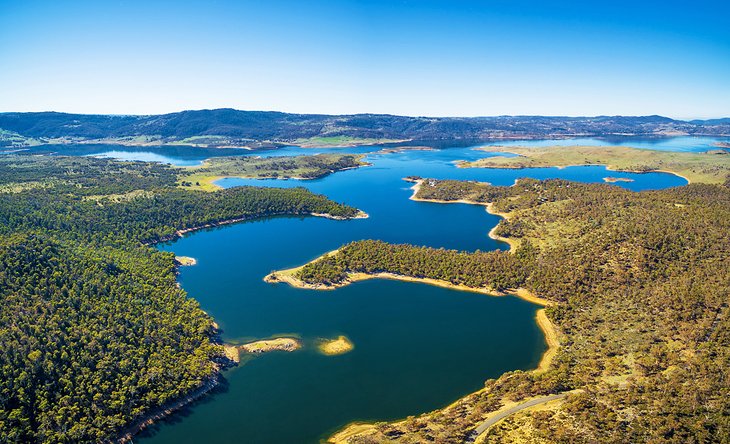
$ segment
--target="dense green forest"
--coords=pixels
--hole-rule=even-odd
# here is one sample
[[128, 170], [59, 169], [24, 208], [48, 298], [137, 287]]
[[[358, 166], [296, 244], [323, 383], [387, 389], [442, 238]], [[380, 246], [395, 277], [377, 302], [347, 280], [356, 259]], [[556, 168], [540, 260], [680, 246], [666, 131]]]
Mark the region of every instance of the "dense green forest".
[[692, 185], [659, 191], [632, 192], [612, 185], [575, 183], [562, 180], [521, 180], [513, 187], [497, 187], [471, 182], [424, 180], [416, 197], [452, 201], [465, 198], [480, 203], [493, 203], [494, 210], [508, 215], [495, 232], [520, 242], [514, 253], [469, 253], [367, 241], [356, 242], [341, 248], [338, 254], [303, 267], [298, 276], [308, 282], [341, 282], [349, 272], [392, 272], [410, 276], [434, 278], [481, 288], [523, 287], [552, 302], [546, 312], [560, 333], [561, 347], [547, 372], [511, 372], [485, 383], [485, 390], [469, 396], [448, 408], [395, 424], [380, 424], [375, 435], [354, 436], [350, 442], [463, 442], [482, 419], [508, 401], [538, 395], [582, 389], [557, 406], [537, 412], [514, 415], [489, 431], [485, 442], [592, 442], [596, 443], [657, 442], [685, 443], [730, 442], [730, 319], [727, 315], [730, 292], [730, 191], [729, 185]]
[[472, 287], [500, 291], [518, 287], [525, 281], [529, 268], [529, 261], [524, 260], [531, 254], [533, 249], [526, 246], [520, 249], [517, 255], [501, 251], [468, 253], [449, 250], [415, 246], [404, 244], [395, 245], [373, 240], [355, 241], [339, 249], [337, 254], [327, 256], [306, 265], [295, 276], [308, 284], [338, 284], [347, 280], [348, 273], [360, 273], [375, 274], [381, 272], [387, 272], [407, 276], [436, 279]]
[[214, 384], [224, 357], [209, 316], [176, 285], [174, 255], [145, 245], [178, 236], [178, 231], [235, 219], [241, 220], [266, 216], [320, 213], [343, 218], [355, 216], [358, 211], [301, 188], [287, 189], [244, 187], [209, 193], [178, 188], [178, 170], [161, 164], [47, 156], [0, 156], [0, 442], [17, 443], [108, 442], [147, 413], [202, 386]]

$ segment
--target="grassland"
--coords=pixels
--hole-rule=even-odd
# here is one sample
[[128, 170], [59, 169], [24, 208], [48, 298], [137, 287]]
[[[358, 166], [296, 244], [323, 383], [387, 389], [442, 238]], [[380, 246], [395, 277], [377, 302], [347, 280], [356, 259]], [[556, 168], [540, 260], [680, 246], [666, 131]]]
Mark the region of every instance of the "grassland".
[[682, 177], [693, 183], [721, 184], [730, 172], [730, 154], [722, 150], [714, 150], [702, 153], [657, 151], [618, 146], [561, 146], [539, 147], [512, 147], [497, 146], [480, 148], [480, 150], [491, 152], [517, 153], [518, 157], [507, 157], [499, 156], [486, 158], [471, 162], [461, 162], [458, 167], [501, 168], [512, 168], [561, 167], [587, 165], [603, 165], [611, 170], [633, 172], [669, 172]]
[[178, 183], [181, 187], [214, 191], [220, 188], [213, 183], [219, 179], [226, 177], [254, 178], [258, 179], [279, 178], [313, 179], [323, 177], [334, 172], [368, 165], [362, 161], [364, 156], [347, 154], [320, 154], [315, 156], [270, 157], [265, 158], [255, 156], [222, 157], [208, 159], [200, 166], [179, 168]]

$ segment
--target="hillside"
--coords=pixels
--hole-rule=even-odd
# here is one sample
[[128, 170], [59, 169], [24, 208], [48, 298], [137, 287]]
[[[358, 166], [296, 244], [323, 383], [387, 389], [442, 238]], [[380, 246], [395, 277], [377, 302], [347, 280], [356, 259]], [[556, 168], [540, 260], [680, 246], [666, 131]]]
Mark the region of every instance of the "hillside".
[[322, 115], [290, 114], [277, 112], [243, 111], [231, 109], [215, 109], [142, 116], [69, 114], [53, 112], [27, 113], [0, 113], [0, 146], [20, 147], [49, 143], [65, 143], [94, 142], [138, 145], [179, 144], [220, 147], [267, 147], [282, 143], [307, 144], [324, 140], [353, 144], [395, 140], [557, 138], [575, 136], [639, 135], [648, 136], [703, 135], [716, 136], [730, 135], [730, 123], [726, 118], [707, 121], [681, 121], [659, 116], [628, 117], [622, 116], [578, 117], [510, 116], [461, 118], [453, 117], [414, 117], [372, 114], [348, 115]]
[[[456, 443], [475, 442], [506, 443], [728, 442], [728, 371], [730, 367], [728, 301], [728, 231], [730, 191], [726, 185], [697, 184], [657, 191], [634, 192], [610, 185], [524, 179], [511, 187], [496, 187], [480, 183], [429, 179], [417, 190], [416, 198], [433, 201], [490, 204], [490, 210], [505, 217], [493, 233], [518, 245], [510, 252], [469, 253], [372, 241], [356, 241], [299, 269], [295, 277], [313, 286], [347, 285], [355, 275], [384, 273], [497, 292], [520, 288], [538, 296], [545, 305], [547, 317], [557, 330], [559, 348], [547, 368], [534, 372], [513, 371], [486, 382], [483, 389], [440, 410], [393, 423], [355, 424], [336, 436], [335, 441], [356, 444], [383, 442], [402, 443], [425, 442]], [[516, 414], [487, 431], [477, 428], [497, 411], [524, 401], [555, 394], [567, 394], [563, 399], [541, 409]]]

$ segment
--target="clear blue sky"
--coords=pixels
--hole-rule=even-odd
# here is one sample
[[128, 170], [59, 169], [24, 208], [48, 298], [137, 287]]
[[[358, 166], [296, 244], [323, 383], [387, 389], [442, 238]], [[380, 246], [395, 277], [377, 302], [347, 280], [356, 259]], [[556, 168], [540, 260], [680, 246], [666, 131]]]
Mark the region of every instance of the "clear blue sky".
[[730, 1], [528, 1], [518, 0], [480, 1], [370, 1], [272, 0], [144, 1], [0, 0], [0, 111], [31, 111], [50, 110], [87, 113], [148, 114], [217, 107], [309, 113], [350, 113], [369, 112], [414, 115], [467, 115], [540, 114], [545, 115], [658, 114], [681, 118], [730, 116]]

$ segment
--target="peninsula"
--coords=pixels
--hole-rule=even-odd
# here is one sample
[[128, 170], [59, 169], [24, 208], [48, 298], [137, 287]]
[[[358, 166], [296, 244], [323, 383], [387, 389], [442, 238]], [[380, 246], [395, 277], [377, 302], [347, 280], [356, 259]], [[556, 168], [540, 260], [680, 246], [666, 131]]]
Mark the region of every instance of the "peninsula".
[[[1, 403], [13, 413], [0, 422], [0, 434], [17, 442], [47, 441], [42, 424], [54, 424], [54, 440], [72, 442], [103, 442], [129, 439], [134, 433], [211, 391], [218, 385], [221, 369], [238, 358], [231, 348], [221, 345], [212, 319], [176, 283], [177, 266], [194, 262], [154, 248], [152, 244], [173, 239], [198, 228], [277, 215], [307, 216], [318, 215], [340, 220], [362, 216], [359, 210], [301, 188], [240, 187], [206, 192], [179, 185], [181, 169], [157, 163], [124, 162], [86, 157], [2, 155], [0, 161], [0, 198], [0, 301], [0, 323], [12, 329], [0, 337], [0, 359], [8, 376], [0, 379], [0, 390], [7, 394]], [[291, 350], [298, 346], [291, 337], [244, 345], [254, 353], [276, 349]], [[38, 342], [38, 333], [51, 339]], [[119, 393], [124, 393], [125, 403], [118, 402]], [[290, 160], [280, 159], [282, 167]]]
[[280, 337], [271, 339], [260, 340], [244, 344], [238, 347], [240, 350], [248, 353], [257, 354], [265, 353], [273, 351], [283, 351], [290, 352], [295, 351], [301, 348], [301, 343], [298, 339], [289, 337]]
[[[728, 370], [724, 363], [730, 355], [723, 333], [728, 330], [727, 302], [730, 279], [728, 259], [730, 220], [730, 188], [726, 185], [691, 184], [685, 187], [637, 193], [606, 184], [587, 184], [557, 180], [539, 181], [525, 178], [509, 188], [471, 182], [412, 178], [417, 181], [416, 198], [434, 201], [479, 203], [508, 216], [495, 228], [495, 235], [520, 241], [511, 252], [469, 253], [405, 245], [393, 245], [374, 240], [353, 242], [290, 273], [292, 282], [309, 288], [326, 289], [348, 284], [361, 275], [380, 276], [382, 272], [419, 280], [432, 279], [477, 290], [507, 292], [520, 287], [547, 303], [541, 323], [548, 320], [556, 336], [546, 336], [551, 356], [534, 372], [509, 372], [485, 383], [485, 387], [445, 408], [397, 422], [374, 424], [353, 424], [331, 438], [332, 442], [384, 441], [419, 442], [438, 435], [447, 444], [477, 439], [491, 442], [530, 441], [557, 432], [601, 443], [625, 438], [630, 424], [636, 441], [647, 441], [662, 431], [648, 424], [662, 423], [687, 440], [704, 429], [719, 427], [728, 388], [722, 381]], [[522, 401], [551, 400], [539, 405], [539, 421], [528, 419], [533, 409], [521, 410]], [[497, 427], [486, 426], [496, 412], [511, 412]], [[574, 416], [569, 412], [598, 410], [603, 413]], [[690, 293], [697, 297], [694, 303], [685, 299]]]
[[649, 150], [618, 146], [551, 146], [545, 147], [489, 146], [478, 149], [489, 153], [512, 153], [518, 156], [498, 156], [483, 158], [472, 162], [462, 161], [457, 166], [464, 168], [514, 168], [561, 167], [591, 165], [604, 165], [610, 170], [630, 172], [668, 172], [684, 178], [689, 182], [719, 184], [724, 183], [730, 171], [730, 154], [717, 149], [703, 153]]
[[182, 187], [212, 191], [220, 189], [214, 182], [222, 178], [227, 177], [262, 179], [315, 179], [324, 177], [335, 172], [356, 168], [367, 165], [363, 155], [339, 154], [322, 154], [309, 156], [282, 156], [266, 157], [252, 156], [216, 157], [208, 159], [201, 166], [185, 167], [178, 167], [178, 184]]

